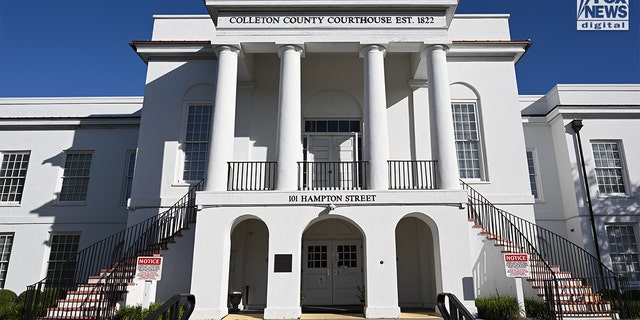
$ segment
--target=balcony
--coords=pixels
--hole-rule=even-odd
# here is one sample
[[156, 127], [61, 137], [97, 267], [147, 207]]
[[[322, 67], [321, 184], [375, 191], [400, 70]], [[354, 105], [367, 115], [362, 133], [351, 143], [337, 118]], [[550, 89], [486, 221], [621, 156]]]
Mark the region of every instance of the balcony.
[[227, 191], [260, 191], [275, 190], [276, 184], [277, 162], [273, 161], [254, 161], [250, 162], [228, 162], [228, 176]]
[[367, 183], [367, 161], [351, 161], [349, 162], [298, 162], [298, 190], [359, 190], [366, 189]]
[[437, 161], [433, 160], [388, 160], [389, 186], [389, 190], [431, 190], [436, 189], [436, 183]]
[[[364, 161], [330, 162], [308, 162], [298, 162], [298, 190], [366, 190], [368, 186], [368, 163]], [[388, 164], [389, 190], [431, 190], [436, 189], [437, 177], [437, 160], [389, 160]], [[251, 161], [247, 162], [228, 162], [228, 176], [227, 191], [267, 191], [276, 189], [277, 162]]]

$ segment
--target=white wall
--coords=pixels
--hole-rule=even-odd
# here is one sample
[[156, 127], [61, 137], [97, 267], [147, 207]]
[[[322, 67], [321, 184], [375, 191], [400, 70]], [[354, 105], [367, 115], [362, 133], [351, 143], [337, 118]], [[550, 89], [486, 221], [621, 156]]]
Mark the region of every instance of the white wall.
[[[21, 293], [28, 285], [45, 278], [52, 232], [71, 232], [80, 234], [80, 249], [122, 229], [127, 219], [126, 206], [121, 204], [127, 151], [136, 149], [139, 110], [141, 100], [137, 98], [49, 98], [45, 99], [0, 99], [0, 127], [2, 131], [0, 142], [0, 151], [29, 151], [30, 155], [22, 200], [19, 204], [0, 203], [2, 214], [0, 222], [0, 232], [14, 233], [14, 242], [9, 263], [5, 288]], [[58, 202], [66, 150], [93, 151], [87, 198], [83, 203]]]

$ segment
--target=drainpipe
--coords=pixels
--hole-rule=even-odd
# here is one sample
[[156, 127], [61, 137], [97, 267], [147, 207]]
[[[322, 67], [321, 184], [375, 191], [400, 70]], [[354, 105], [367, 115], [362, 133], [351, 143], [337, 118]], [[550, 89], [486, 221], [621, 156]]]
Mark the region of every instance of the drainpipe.
[[[586, 194], [586, 201], [588, 205], [589, 212], [596, 254], [599, 263], [602, 267], [602, 265], [596, 226], [595, 224], [594, 213], [592, 205], [590, 190], [586, 171], [583, 151], [580, 133], [581, 128], [583, 127], [582, 120], [575, 119], [570, 122], [572, 128], [576, 134], [579, 150], [580, 161]], [[600, 272], [602, 277], [602, 269], [600, 266]]]

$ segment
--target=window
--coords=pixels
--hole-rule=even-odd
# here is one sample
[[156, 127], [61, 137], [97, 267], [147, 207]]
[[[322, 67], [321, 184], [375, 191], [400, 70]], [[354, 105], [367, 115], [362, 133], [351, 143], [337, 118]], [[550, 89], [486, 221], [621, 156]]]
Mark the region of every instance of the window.
[[87, 193], [88, 187], [90, 170], [92, 157], [92, 153], [69, 152], [66, 156], [64, 167], [62, 186], [59, 201], [85, 201]]
[[[78, 251], [80, 234], [53, 234], [51, 240], [51, 249], [48, 263], [47, 276], [49, 279], [55, 283], [75, 280], [74, 279], [75, 275], [76, 262], [74, 256]], [[73, 257], [74, 259], [68, 260]]]
[[360, 121], [356, 120], [305, 120], [305, 132], [327, 132], [325, 133], [334, 132], [360, 132]]
[[22, 198], [30, 152], [4, 152], [2, 155], [2, 161], [0, 167], [0, 202], [20, 202]]
[[124, 176], [121, 200], [121, 205], [126, 205], [128, 200], [131, 196], [132, 185], [134, 173], [136, 157], [136, 150], [129, 150], [126, 155], [126, 159]]
[[603, 194], [625, 194], [625, 185], [623, 177], [623, 166], [620, 147], [617, 142], [591, 142], [594, 157], [594, 161], [599, 192]]
[[211, 105], [189, 105], [188, 109], [186, 134], [183, 147], [184, 153], [184, 158], [183, 181], [198, 181], [204, 179], [206, 171], [212, 116], [212, 109]]
[[606, 228], [609, 244], [611, 261], [614, 271], [626, 277], [631, 281], [640, 281], [640, 263], [638, 255], [638, 244], [637, 244], [633, 226], [629, 225], [608, 225]]
[[0, 288], [4, 288], [7, 274], [7, 272], [14, 235], [11, 233], [8, 234], [3, 232], [0, 236]]
[[481, 179], [480, 149], [480, 142], [479, 138], [476, 114], [476, 107], [475, 103], [452, 103], [452, 110], [456, 148], [460, 178], [473, 179]]
[[327, 245], [314, 245], [307, 247], [307, 268], [327, 268], [328, 264], [327, 262], [328, 260]]
[[528, 167], [531, 192], [535, 199], [541, 199], [540, 195], [538, 181], [539, 181], [538, 174], [536, 168], [536, 161], [534, 151], [527, 151], [526, 153], [527, 157], [527, 161]]

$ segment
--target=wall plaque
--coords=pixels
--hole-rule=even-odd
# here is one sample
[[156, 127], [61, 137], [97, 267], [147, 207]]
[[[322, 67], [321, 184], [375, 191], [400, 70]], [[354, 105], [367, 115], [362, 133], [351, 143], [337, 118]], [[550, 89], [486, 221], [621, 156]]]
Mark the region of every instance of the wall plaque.
[[274, 259], [274, 272], [292, 272], [292, 255], [290, 254], [275, 254]]

